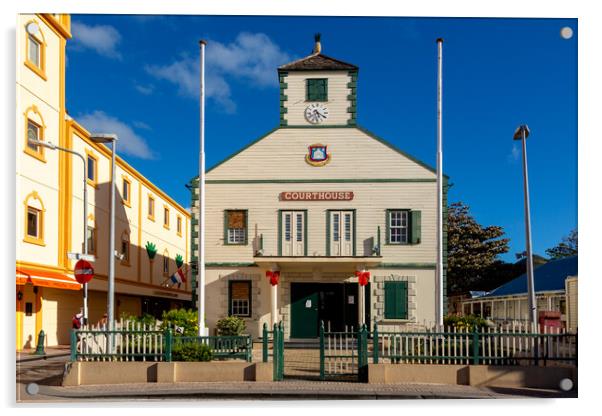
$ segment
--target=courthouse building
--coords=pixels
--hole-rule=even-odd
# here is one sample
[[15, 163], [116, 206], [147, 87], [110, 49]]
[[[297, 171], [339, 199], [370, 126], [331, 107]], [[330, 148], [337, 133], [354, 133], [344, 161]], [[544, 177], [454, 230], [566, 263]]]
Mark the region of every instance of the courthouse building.
[[[18, 16], [16, 55], [16, 339], [17, 350], [35, 347], [40, 329], [46, 333], [46, 345], [68, 344], [72, 317], [83, 306], [81, 285], [74, 280], [73, 272], [74, 262], [67, 253], [82, 253], [84, 240], [83, 187], [88, 189], [88, 215], [85, 223], [90, 253], [95, 256], [95, 275], [89, 285], [89, 316], [91, 324], [97, 322], [106, 311], [109, 232], [111, 166], [111, 151], [103, 145], [92, 142], [88, 131], [66, 114], [65, 99], [65, 46], [70, 37], [70, 15], [32, 14]], [[116, 172], [116, 206], [115, 249], [123, 257], [115, 262], [115, 315], [148, 313], [159, 315], [163, 310], [190, 305], [190, 281], [177, 287], [165, 282], [182, 262], [186, 271], [189, 258], [190, 215], [186, 210], [118, 156]], [[80, 153], [86, 159], [86, 170], [78, 157], [66, 152], [33, 145], [28, 142], [28, 136]], [[156, 254], [152, 261], [146, 249], [147, 241], [155, 246]]]
[[[378, 324], [387, 329], [426, 325], [435, 323], [436, 277], [436, 175], [433, 169], [357, 124], [358, 98], [358, 67], [322, 54], [320, 42], [316, 41], [313, 54], [277, 68], [280, 87], [280, 125], [208, 170], [206, 176], [206, 296], [206, 324], [213, 333], [217, 319], [230, 315], [244, 317], [249, 334], [260, 336], [263, 323], [283, 320], [286, 339], [317, 338], [320, 320], [333, 330], [356, 327], [359, 323]], [[190, 182], [193, 204], [192, 263], [196, 263], [198, 254], [198, 177]], [[369, 271], [370, 277], [362, 302], [357, 271]], [[426, 140], [409, 136], [407, 140]]]

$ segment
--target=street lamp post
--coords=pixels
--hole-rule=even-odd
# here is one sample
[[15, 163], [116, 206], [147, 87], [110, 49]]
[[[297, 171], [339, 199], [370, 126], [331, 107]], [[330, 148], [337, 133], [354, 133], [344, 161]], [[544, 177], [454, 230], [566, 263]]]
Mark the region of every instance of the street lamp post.
[[[58, 146], [48, 141], [40, 141], [33, 136], [28, 134], [28, 141], [32, 144], [45, 147], [54, 150], [63, 151], [74, 155], [80, 158], [83, 164], [83, 239], [84, 244], [83, 249], [84, 258], [88, 255], [87, 221], [87, 207], [88, 209], [87, 194], [86, 167], [87, 166], [85, 157], [81, 154], [70, 149]], [[84, 291], [83, 298], [83, 314], [84, 324], [88, 324], [88, 305], [87, 301], [88, 289], [88, 284], [84, 282], [83, 287]]]
[[514, 134], [513, 139], [522, 141], [522, 147], [523, 161], [522, 165], [523, 169], [524, 196], [525, 218], [526, 240], [526, 258], [528, 285], [529, 319], [532, 325], [535, 325], [537, 321], [537, 308], [535, 294], [532, 255], [531, 232], [530, 209], [530, 203], [528, 181], [528, 170], [527, 159], [526, 140], [529, 135], [530, 131], [527, 125], [525, 124], [518, 127]]
[[[111, 164], [110, 207], [110, 224], [109, 247], [109, 260], [108, 281], [107, 308], [108, 328], [110, 332], [114, 330], [114, 308], [115, 274], [115, 188], [116, 166], [115, 160], [116, 156], [116, 151], [117, 135], [113, 134], [92, 134], [90, 138], [93, 142], [100, 144], [111, 143]], [[112, 352], [112, 337], [109, 337], [109, 352]]]

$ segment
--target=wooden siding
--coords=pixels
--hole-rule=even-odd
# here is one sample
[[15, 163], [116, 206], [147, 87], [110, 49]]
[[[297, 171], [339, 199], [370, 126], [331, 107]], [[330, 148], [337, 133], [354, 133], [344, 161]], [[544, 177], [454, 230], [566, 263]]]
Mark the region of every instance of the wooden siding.
[[[308, 241], [308, 255], [326, 255], [326, 209], [356, 209], [356, 239], [357, 255], [371, 255], [372, 243], [366, 240], [377, 237], [377, 227], [381, 226], [382, 251], [383, 263], [434, 263], [436, 254], [435, 247], [436, 199], [435, 182], [417, 182], [413, 183], [326, 183], [292, 184], [270, 183], [234, 184], [207, 184], [206, 235], [206, 262], [253, 262], [253, 242], [257, 231], [257, 235], [263, 234], [264, 255], [278, 255], [278, 210], [297, 209], [307, 209]], [[406, 208], [421, 211], [422, 219], [421, 244], [395, 245], [384, 245], [386, 221], [386, 212], [387, 208]], [[248, 245], [238, 246], [223, 245], [223, 213], [224, 209], [248, 209]], [[279, 193], [286, 190], [309, 191], [339, 191], [352, 190], [354, 194], [354, 201], [279, 201]], [[192, 242], [198, 245], [198, 237]]]
[[[206, 180], [230, 180], [305, 179], [317, 180], [332, 179], [387, 179], [394, 178], [435, 180], [436, 174], [356, 128], [280, 128], [208, 172]], [[311, 166], [305, 160], [309, 145], [320, 143], [327, 146], [327, 150], [331, 155], [331, 160], [327, 165], [320, 167]]]
[[565, 282], [566, 290], [566, 302], [567, 330], [576, 332], [578, 328], [578, 277], [568, 277]]
[[324, 125], [346, 125], [349, 118], [349, 114], [347, 110], [351, 103], [347, 98], [351, 91], [346, 85], [352, 80], [347, 71], [303, 71], [301, 72], [290, 72], [285, 78], [285, 83], [288, 85], [284, 92], [288, 99], [284, 102], [284, 106], [287, 110], [284, 116], [289, 125], [312, 125], [305, 118], [304, 112], [306, 108], [311, 102], [306, 100], [306, 79], [311, 78], [324, 78], [328, 79], [328, 101], [320, 102], [328, 108], [329, 114], [328, 119], [319, 124]]

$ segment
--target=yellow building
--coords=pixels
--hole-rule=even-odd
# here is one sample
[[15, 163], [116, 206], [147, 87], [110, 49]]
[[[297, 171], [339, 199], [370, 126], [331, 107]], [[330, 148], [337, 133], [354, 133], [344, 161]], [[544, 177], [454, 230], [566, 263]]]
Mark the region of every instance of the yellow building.
[[[82, 253], [84, 236], [83, 200], [84, 172], [88, 193], [87, 233], [90, 253], [95, 256], [95, 276], [89, 285], [89, 318], [91, 323], [98, 321], [106, 310], [111, 169], [111, 153], [107, 147], [92, 142], [88, 131], [65, 113], [65, 46], [70, 37], [70, 15], [40, 14], [18, 15], [16, 55], [16, 268], [16, 348], [20, 350], [35, 347], [39, 330], [45, 330], [47, 346], [68, 344], [72, 317], [83, 305], [81, 285], [73, 279], [74, 261], [69, 259], [68, 253]], [[187, 211], [118, 156], [116, 172], [116, 207], [115, 249], [124, 256], [122, 260], [116, 260], [115, 275], [115, 317], [125, 313], [137, 315], [144, 313], [158, 314], [162, 310], [188, 305], [190, 298], [190, 278], [178, 288], [165, 281], [177, 270], [176, 257], [180, 256], [188, 275], [190, 215]], [[28, 135], [86, 155], [86, 173], [80, 159], [66, 152], [30, 145]], [[152, 262], [145, 248], [147, 242], [153, 243], [158, 251]]]

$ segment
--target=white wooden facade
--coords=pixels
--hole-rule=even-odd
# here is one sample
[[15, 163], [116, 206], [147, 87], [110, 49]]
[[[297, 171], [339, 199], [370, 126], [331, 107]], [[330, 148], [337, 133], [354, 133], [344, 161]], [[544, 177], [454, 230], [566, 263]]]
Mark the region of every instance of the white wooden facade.
[[[433, 169], [416, 160], [355, 123], [355, 95], [357, 68], [348, 67], [340, 68], [318, 52], [302, 60], [322, 59], [315, 70], [296, 70], [294, 63], [280, 67], [281, 95], [281, 125], [208, 171], [206, 177], [206, 323], [212, 332], [217, 321], [232, 312], [231, 281], [250, 281], [250, 314], [245, 317], [248, 333], [259, 337], [263, 323], [273, 323], [271, 288], [266, 271], [280, 271], [280, 280], [277, 286], [277, 320], [283, 320], [286, 338], [295, 338], [293, 302], [294, 293], [303, 283], [325, 288], [319, 295], [326, 296], [344, 283], [357, 284], [356, 270], [368, 270], [371, 275], [366, 297], [370, 299], [365, 316], [367, 326], [377, 322], [387, 328], [432, 324], [435, 319], [436, 205], [436, 177]], [[417, 241], [389, 244], [389, 209], [414, 212]], [[307, 79], [327, 79], [327, 99], [319, 103], [328, 108], [328, 118], [314, 125], [306, 118], [305, 111], [312, 102], [307, 95]], [[404, 282], [406, 315], [403, 319], [385, 319], [385, 282]], [[244, 244], [228, 244], [228, 211], [243, 211], [246, 216], [246, 240]], [[194, 263], [198, 252], [198, 182], [195, 178], [192, 183], [193, 207], [192, 250]], [[308, 162], [311, 145], [324, 145], [329, 160], [320, 167]], [[361, 289], [356, 296], [347, 294], [340, 308], [356, 307], [360, 311]], [[325, 323], [334, 325], [337, 315], [333, 312]], [[309, 298], [304, 301], [307, 308], [313, 307]], [[341, 201], [335, 195], [348, 195]]]

